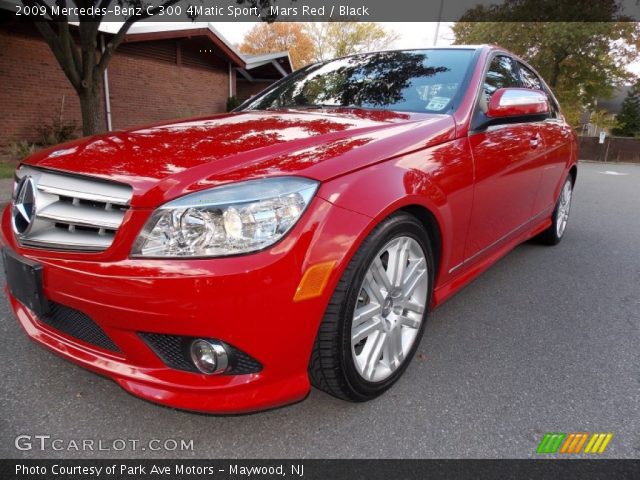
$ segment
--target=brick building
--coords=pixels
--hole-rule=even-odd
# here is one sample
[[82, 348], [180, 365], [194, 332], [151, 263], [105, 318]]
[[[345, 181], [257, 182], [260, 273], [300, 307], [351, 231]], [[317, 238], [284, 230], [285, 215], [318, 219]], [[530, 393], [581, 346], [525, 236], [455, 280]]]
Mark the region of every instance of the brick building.
[[[163, 26], [134, 25], [110, 62], [107, 72], [108, 97], [103, 94], [105, 111], [112, 130], [177, 118], [225, 112], [228, 97], [234, 95], [244, 100], [292, 71], [291, 62], [287, 52], [256, 56], [243, 56], [209, 24], [192, 23], [177, 28], [168, 24]], [[0, 10], [0, 146], [12, 140], [39, 141], [38, 128], [53, 121], [62, 108], [62, 115], [65, 121], [74, 121], [81, 126], [80, 107], [75, 91], [60, 68], [48, 46], [31, 23], [20, 21], [10, 12]], [[108, 24], [101, 31], [101, 40], [108, 42], [118, 25]]]

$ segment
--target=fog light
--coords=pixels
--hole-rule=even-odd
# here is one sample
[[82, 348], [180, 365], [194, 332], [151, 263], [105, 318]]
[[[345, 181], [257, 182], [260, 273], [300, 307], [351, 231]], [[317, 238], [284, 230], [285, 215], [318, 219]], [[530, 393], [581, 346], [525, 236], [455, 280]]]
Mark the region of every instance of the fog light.
[[228, 365], [228, 356], [226, 351], [221, 343], [209, 340], [197, 339], [192, 342], [190, 349], [191, 360], [199, 371], [207, 375], [223, 373], [226, 369]]

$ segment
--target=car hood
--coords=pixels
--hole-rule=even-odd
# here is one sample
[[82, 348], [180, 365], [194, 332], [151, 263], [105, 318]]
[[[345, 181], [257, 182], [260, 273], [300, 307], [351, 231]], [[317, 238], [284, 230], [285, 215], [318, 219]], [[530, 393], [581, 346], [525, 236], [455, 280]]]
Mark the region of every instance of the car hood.
[[181, 195], [224, 183], [268, 176], [287, 175], [300, 175], [323, 181], [406, 152], [422, 148], [455, 138], [455, 124], [451, 116], [405, 113], [375, 110], [335, 109], [331, 110], [301, 110], [251, 111], [185, 120], [89, 137], [38, 152], [24, 162], [38, 167], [99, 177], [132, 185], [134, 191], [132, 206], [152, 207]]

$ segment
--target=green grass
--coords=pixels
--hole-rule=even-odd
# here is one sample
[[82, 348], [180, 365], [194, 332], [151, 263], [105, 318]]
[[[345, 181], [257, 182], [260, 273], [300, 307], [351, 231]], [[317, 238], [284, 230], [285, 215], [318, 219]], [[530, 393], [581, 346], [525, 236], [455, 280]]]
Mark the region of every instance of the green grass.
[[16, 163], [10, 163], [0, 162], [0, 178], [13, 178], [16, 167]]

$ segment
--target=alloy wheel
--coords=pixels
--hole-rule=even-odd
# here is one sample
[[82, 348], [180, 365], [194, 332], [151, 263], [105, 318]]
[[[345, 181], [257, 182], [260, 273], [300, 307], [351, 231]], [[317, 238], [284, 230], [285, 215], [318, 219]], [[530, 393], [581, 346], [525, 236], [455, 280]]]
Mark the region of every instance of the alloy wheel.
[[561, 194], [558, 205], [556, 216], [556, 231], [558, 238], [562, 237], [567, 225], [571, 205], [572, 187], [571, 180], [567, 180], [564, 185]]
[[357, 302], [354, 310], [351, 329], [351, 347], [354, 363], [359, 374], [366, 380], [372, 382], [384, 381], [402, 365], [417, 339], [427, 306], [428, 280], [427, 262], [425, 253], [419, 243], [413, 237], [401, 236], [390, 241], [378, 251], [368, 268], [361, 286]]

